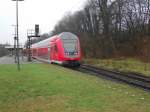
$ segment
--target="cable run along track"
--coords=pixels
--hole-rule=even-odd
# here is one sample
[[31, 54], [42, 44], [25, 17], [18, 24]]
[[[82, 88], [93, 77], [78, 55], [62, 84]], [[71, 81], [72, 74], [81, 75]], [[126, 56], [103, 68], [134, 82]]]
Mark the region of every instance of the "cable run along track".
[[138, 74], [132, 73], [126, 73], [113, 71], [100, 68], [91, 66], [89, 65], [85, 65], [83, 64], [79, 67], [81, 68], [75, 69], [80, 71], [85, 70], [88, 72], [91, 72], [95, 74], [97, 75], [95, 76], [102, 76], [107, 77], [111, 79], [114, 79], [120, 82], [126, 83], [126, 84], [140, 88], [150, 92], [150, 77], [143, 76]]

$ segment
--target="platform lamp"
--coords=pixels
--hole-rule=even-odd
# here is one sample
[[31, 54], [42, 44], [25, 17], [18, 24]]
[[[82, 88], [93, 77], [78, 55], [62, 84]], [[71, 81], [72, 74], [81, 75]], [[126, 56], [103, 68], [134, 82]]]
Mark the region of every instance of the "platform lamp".
[[16, 51], [17, 57], [17, 63], [18, 71], [20, 71], [20, 66], [19, 53], [19, 39], [18, 26], [18, 1], [25, 1], [23, 0], [13, 0], [11, 1], [16, 1], [16, 33], [17, 47]]

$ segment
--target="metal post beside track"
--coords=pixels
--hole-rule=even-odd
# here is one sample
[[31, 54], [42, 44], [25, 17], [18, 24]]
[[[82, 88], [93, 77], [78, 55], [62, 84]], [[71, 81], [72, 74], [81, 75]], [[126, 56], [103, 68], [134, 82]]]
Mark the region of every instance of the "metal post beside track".
[[32, 61], [31, 55], [32, 57], [31, 47], [31, 43], [32, 45], [31, 41], [33, 37], [40, 37], [39, 32], [39, 25], [36, 24], [35, 26], [35, 30], [30, 29], [30, 31], [28, 28], [27, 33], [28, 42], [27, 45], [28, 43], [27, 47], [28, 55], [28, 60], [29, 62]]
[[16, 51], [17, 59], [17, 66], [19, 72], [20, 70], [20, 66], [19, 53], [19, 30], [18, 26], [19, 22], [18, 11], [18, 1], [25, 1], [23, 0], [13, 0], [11, 1], [16, 1], [16, 35], [17, 47]]

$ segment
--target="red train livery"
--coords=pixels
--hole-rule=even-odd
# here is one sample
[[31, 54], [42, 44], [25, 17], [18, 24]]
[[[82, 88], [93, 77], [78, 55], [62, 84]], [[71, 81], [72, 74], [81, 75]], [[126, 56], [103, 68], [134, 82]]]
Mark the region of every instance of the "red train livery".
[[81, 55], [81, 51], [80, 44], [79, 40], [77, 36], [69, 32], [64, 32], [62, 33], [54, 36], [47, 39], [34, 44], [31, 46], [32, 56], [34, 58], [41, 58], [46, 60], [50, 62], [51, 63], [55, 63], [70, 66], [78, 66], [80, 65]]

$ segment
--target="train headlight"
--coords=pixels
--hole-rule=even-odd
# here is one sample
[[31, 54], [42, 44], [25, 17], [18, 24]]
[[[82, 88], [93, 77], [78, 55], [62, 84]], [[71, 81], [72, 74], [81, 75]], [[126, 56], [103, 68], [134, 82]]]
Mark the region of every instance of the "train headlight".
[[65, 52], [65, 55], [69, 55], [69, 52]]
[[78, 55], [78, 52], [75, 52], [75, 55]]

